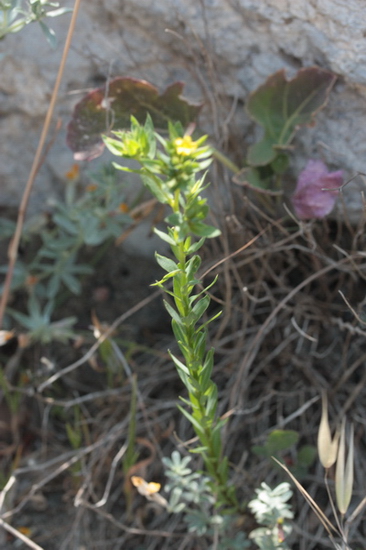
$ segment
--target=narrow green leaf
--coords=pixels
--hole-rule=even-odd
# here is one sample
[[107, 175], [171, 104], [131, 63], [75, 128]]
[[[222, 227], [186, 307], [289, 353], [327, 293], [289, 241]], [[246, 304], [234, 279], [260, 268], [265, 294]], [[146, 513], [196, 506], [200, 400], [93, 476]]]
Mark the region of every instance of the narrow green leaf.
[[196, 433], [199, 437], [201, 440], [205, 438], [205, 434], [204, 429], [194, 417], [187, 411], [182, 407], [181, 408], [178, 404], [178, 407], [181, 412], [189, 421], [192, 425]]
[[[222, 453], [221, 428], [212, 432], [211, 439], [213, 451], [214, 456], [216, 457], [218, 461], [219, 461], [223, 460], [222, 459], [221, 455]], [[225, 472], [225, 467], [222, 467], [223, 472]]]
[[70, 423], [66, 423], [65, 428], [66, 426], [66, 431], [68, 438], [69, 442], [70, 442], [73, 449], [79, 449], [81, 444], [82, 438], [82, 434], [80, 430], [74, 429], [74, 428]]
[[48, 298], [55, 298], [60, 288], [61, 284], [61, 277], [59, 273], [55, 273], [48, 281], [46, 294]]
[[195, 333], [194, 338], [194, 343], [193, 343], [196, 359], [202, 363], [203, 363], [205, 354], [206, 353], [207, 335], [206, 331], [201, 331]]
[[191, 304], [199, 297], [204, 294], [207, 294], [209, 289], [213, 286], [214, 286], [217, 281], [218, 277], [219, 276], [215, 276], [214, 280], [202, 290], [197, 294], [191, 296], [190, 299], [190, 304]]
[[197, 222], [193, 223], [193, 222], [189, 224], [190, 229], [193, 233], [194, 234], [201, 237], [209, 238], [213, 238], [217, 237], [222, 233], [219, 229], [201, 222]]
[[192, 258], [190, 258], [186, 264], [185, 269], [188, 280], [189, 280], [190, 283], [192, 278], [196, 274], [201, 264], [201, 259], [198, 255], [194, 255]]
[[172, 323], [172, 327], [176, 341], [179, 343], [180, 342], [185, 343], [187, 338], [184, 326], [180, 323], [177, 323], [173, 318]]
[[173, 238], [166, 233], [157, 229], [158, 228], [154, 228], [154, 233], [159, 236], [160, 239], [166, 242], [172, 246], [173, 246], [176, 244]]
[[181, 212], [173, 212], [175, 213], [169, 215], [165, 218], [165, 222], [170, 225], [172, 226], [176, 226], [178, 227], [183, 224], [184, 220]]
[[[200, 394], [200, 387], [199, 383], [195, 378], [191, 376], [190, 379], [190, 385], [191, 387], [190, 392], [192, 393], [196, 393]], [[192, 406], [194, 406], [194, 402], [192, 400]]]
[[210, 349], [212, 350], [209, 350], [206, 356], [204, 364], [202, 370], [200, 374], [200, 382], [204, 392], [210, 381], [214, 363], [214, 349]]
[[[19, 32], [27, 23], [24, 17], [23, 19], [19, 19], [17, 20], [11, 25], [7, 27], [5, 33], [7, 34]], [[4, 35], [2, 33], [1, 37], [2, 39]]]
[[57, 46], [57, 38], [54, 30], [47, 26], [44, 22], [40, 20], [39, 23], [44, 34], [47, 40], [54, 50]]
[[205, 393], [206, 394], [208, 398], [205, 411], [207, 416], [212, 419], [213, 419], [216, 413], [217, 406], [218, 402], [218, 390], [216, 385], [212, 382], [209, 386]]
[[208, 321], [201, 325], [200, 329], [202, 330], [204, 329], [211, 323], [216, 319], [221, 316], [222, 312], [223, 311], [219, 311], [218, 313], [211, 317]]
[[68, 13], [72, 13], [72, 8], [68, 8], [64, 7], [62, 8], [60, 8], [48, 11], [46, 14], [47, 17], [57, 17], [64, 14]]
[[196, 253], [203, 245], [205, 241], [205, 239], [203, 236], [200, 240], [194, 243], [192, 243], [186, 251], [187, 255], [190, 255]]
[[156, 252], [155, 257], [157, 262], [163, 269], [169, 273], [171, 272], [175, 272], [179, 271], [178, 265], [171, 259], [167, 257], [161, 255]]
[[179, 268], [178, 270], [167, 273], [162, 279], [151, 284], [150, 286], [158, 286], [164, 288], [164, 289], [166, 293], [170, 294], [171, 296], [175, 296], [174, 293], [173, 293], [166, 289], [164, 287], [164, 283], [170, 279], [176, 276], [180, 271]]
[[163, 300], [164, 304], [165, 307], [169, 314], [178, 324], [182, 324], [182, 321], [177, 311], [165, 300]]
[[180, 401], [185, 404], [188, 408], [192, 409], [193, 407], [192, 408], [192, 403], [187, 399], [186, 399], [181, 396], [179, 396]]
[[167, 198], [166, 194], [162, 191], [161, 186], [158, 182], [157, 182], [151, 177], [139, 173], [143, 182], [145, 186], [160, 203], [165, 204], [167, 203]]
[[80, 280], [73, 276], [72, 274], [66, 272], [61, 275], [61, 278], [66, 287], [73, 293], [77, 295], [81, 294], [81, 284]]
[[189, 370], [186, 365], [185, 365], [176, 357], [170, 352], [169, 353], [169, 354], [174, 363], [178, 370], [180, 370], [186, 374], [188, 376], [190, 375]]
[[[205, 458], [204, 455], [206, 455], [209, 449], [208, 450], [208, 446], [198, 446], [200, 447], [196, 447], [189, 450], [193, 454], [199, 454]], [[212, 469], [212, 472], [214, 475], [214, 469]], [[212, 473], [211, 472], [208, 471], [208, 473]]]
[[[218, 471], [223, 478], [226, 479], [228, 478], [228, 459], [227, 457], [223, 457], [219, 465]], [[229, 487], [230, 489], [233, 487]]]
[[179, 341], [178, 344], [180, 350], [187, 364], [188, 364], [191, 358], [191, 350], [189, 346], [184, 342], [183, 341]]
[[70, 218], [56, 213], [53, 217], [53, 222], [57, 225], [59, 226], [72, 235], [76, 235], [80, 232], [78, 228], [74, 222], [70, 220]]
[[192, 309], [191, 315], [197, 320], [199, 320], [203, 315], [209, 306], [210, 302], [210, 298], [207, 294], [197, 302]]

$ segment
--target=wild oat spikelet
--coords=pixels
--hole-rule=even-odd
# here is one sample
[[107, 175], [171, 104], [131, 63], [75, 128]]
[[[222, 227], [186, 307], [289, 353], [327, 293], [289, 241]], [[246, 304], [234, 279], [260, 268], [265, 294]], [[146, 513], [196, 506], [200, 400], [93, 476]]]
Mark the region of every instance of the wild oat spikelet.
[[342, 515], [346, 513], [350, 503], [352, 495], [354, 467], [353, 463], [354, 459], [354, 431], [352, 425], [349, 441], [349, 446], [347, 460], [345, 464], [346, 439], [345, 430], [346, 422], [345, 417], [342, 422], [341, 432], [337, 460], [335, 479], [335, 486], [337, 506]]
[[326, 393], [322, 392], [322, 412], [318, 435], [317, 445], [319, 457], [321, 463], [325, 469], [329, 468], [335, 463], [337, 456], [339, 436], [339, 432], [338, 428], [333, 439], [332, 440], [328, 417], [328, 405]]

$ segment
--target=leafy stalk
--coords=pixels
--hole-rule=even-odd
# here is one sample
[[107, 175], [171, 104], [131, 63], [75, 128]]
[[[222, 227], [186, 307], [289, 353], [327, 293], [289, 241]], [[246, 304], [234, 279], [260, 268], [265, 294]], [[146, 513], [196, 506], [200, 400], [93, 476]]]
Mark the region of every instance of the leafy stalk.
[[[206, 137], [193, 141], [190, 135], [184, 134], [180, 124], [169, 124], [169, 137], [167, 141], [154, 132], [153, 124], [149, 116], [143, 127], [132, 117], [131, 132], [115, 132], [115, 137], [103, 139], [107, 146], [114, 154], [139, 161], [141, 167], [133, 172], [139, 172], [144, 184], [161, 203], [169, 206], [171, 212], [165, 220], [168, 226], [166, 232], [156, 230], [157, 235], [170, 245], [174, 259], [156, 254], [157, 261], [166, 273], [155, 285], [163, 288], [171, 300], [164, 303], [172, 319], [172, 329], [181, 353], [182, 358], [170, 355], [180, 377], [188, 392], [188, 399], [181, 398], [182, 404], [179, 408], [182, 413], [191, 423], [201, 445], [193, 451], [201, 454], [211, 479], [218, 505], [238, 509], [235, 488], [229, 484], [228, 458], [223, 457], [221, 433], [224, 422], [217, 416], [218, 390], [211, 378], [214, 360], [214, 349], [208, 349], [207, 338], [207, 326], [217, 315], [205, 322], [201, 321], [211, 302], [206, 292], [209, 287], [197, 292], [197, 286], [201, 284], [198, 275], [201, 259], [197, 253], [207, 238], [215, 237], [221, 234], [219, 230], [204, 223], [209, 211], [206, 199], [200, 195], [207, 186], [204, 177], [198, 177], [198, 173], [206, 169], [212, 161], [212, 151], [205, 143]], [[167, 282], [172, 282], [172, 290], [167, 288]], [[131, 169], [116, 165], [120, 169], [127, 171]]]

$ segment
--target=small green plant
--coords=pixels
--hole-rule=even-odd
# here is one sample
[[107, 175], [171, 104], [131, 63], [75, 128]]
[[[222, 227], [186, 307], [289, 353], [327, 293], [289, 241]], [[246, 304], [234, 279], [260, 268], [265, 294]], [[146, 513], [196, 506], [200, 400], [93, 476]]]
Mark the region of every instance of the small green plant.
[[36, 278], [35, 293], [48, 299], [54, 299], [61, 289], [65, 287], [74, 294], [79, 294], [81, 290], [80, 276], [89, 274], [94, 271], [90, 265], [81, 264], [78, 259], [82, 246], [98, 246], [120, 236], [121, 232], [131, 221], [130, 216], [124, 212], [124, 194], [116, 176], [116, 171], [111, 167], [104, 167], [100, 172], [92, 176], [92, 183], [87, 185], [84, 190], [79, 188], [77, 179], [69, 179], [66, 184], [64, 201], [58, 201], [53, 206], [50, 223], [43, 227], [42, 236], [42, 243], [33, 261], [28, 266], [28, 272]]
[[53, 301], [48, 301], [42, 310], [40, 301], [33, 293], [28, 300], [28, 315], [9, 308], [8, 313], [21, 325], [25, 328], [30, 342], [39, 342], [45, 344], [55, 341], [65, 342], [69, 339], [73, 339], [75, 335], [73, 331], [73, 326], [76, 321], [76, 317], [70, 317], [57, 321], [51, 322], [51, 316], [53, 311], [54, 305]]
[[288, 501], [293, 494], [287, 482], [282, 483], [273, 490], [263, 482], [260, 488], [256, 490], [256, 497], [250, 501], [248, 506], [260, 527], [250, 532], [249, 537], [239, 528], [240, 522], [236, 514], [222, 515], [215, 507], [215, 498], [209, 478], [199, 472], [194, 472], [190, 466], [191, 456], [182, 457], [178, 451], [173, 451], [171, 458], [162, 458], [168, 482], [163, 489], [170, 495], [166, 506], [168, 511], [172, 513], [181, 513], [189, 531], [200, 536], [208, 536], [215, 539], [221, 550], [240, 550], [251, 546], [250, 538], [262, 550], [290, 550], [286, 542], [292, 530], [290, 521], [294, 516]]
[[326, 104], [330, 91], [337, 77], [332, 73], [317, 67], [310, 67], [299, 70], [293, 79], [288, 80], [283, 69], [271, 75], [265, 83], [251, 93], [246, 104], [246, 109], [250, 117], [256, 122], [263, 127], [264, 135], [260, 141], [249, 147], [244, 168], [236, 177], [237, 182], [245, 183], [258, 191], [273, 194], [282, 193], [282, 175], [289, 166], [289, 156], [287, 152], [296, 133], [300, 127], [314, 124], [316, 113]]
[[199, 472], [195, 472], [190, 468], [191, 456], [182, 457], [178, 451], [173, 451], [171, 458], [164, 457], [163, 461], [168, 482], [163, 489], [170, 495], [167, 505], [167, 511], [175, 514], [182, 513], [189, 532], [193, 533], [201, 537], [205, 536], [215, 538], [219, 541], [220, 550], [241, 550], [249, 547], [250, 543], [244, 533], [238, 529], [236, 524], [238, 517], [232, 514], [222, 515], [215, 507], [216, 500], [210, 478]]
[[[128, 213], [123, 190], [116, 176], [116, 171], [112, 166], [103, 167], [98, 173], [92, 175], [92, 182], [82, 189], [77, 177], [66, 178], [64, 201], [59, 201], [53, 205], [49, 216], [44, 215], [28, 221], [24, 229], [23, 244], [27, 245], [41, 232], [42, 242], [30, 262], [17, 260], [12, 286], [13, 291], [24, 289], [28, 292], [27, 314], [8, 308], [7, 313], [11, 316], [27, 330], [32, 341], [48, 343], [53, 340], [64, 341], [73, 337], [72, 328], [76, 318], [67, 318], [52, 322], [55, 307], [60, 304], [65, 293], [80, 294], [82, 289], [81, 278], [93, 273], [93, 266], [79, 262], [80, 254], [83, 248], [107, 245], [120, 236], [123, 231], [132, 221]], [[3, 220], [4, 233], [0, 236], [4, 238], [9, 234], [11, 225]], [[8, 266], [1, 266], [0, 271], [6, 272]]]
[[256, 498], [251, 501], [248, 505], [255, 517], [258, 523], [263, 526], [256, 529], [250, 533], [249, 538], [255, 541], [255, 542], [261, 550], [273, 550], [280, 549], [289, 550], [286, 540], [290, 534], [292, 530], [289, 520], [293, 518], [293, 513], [288, 502], [292, 495], [289, 483], [286, 482], [282, 483], [272, 490], [264, 481], [256, 491]]
[[207, 349], [207, 326], [217, 315], [202, 321], [211, 301], [206, 292], [211, 286], [199, 289], [200, 281], [198, 273], [201, 262], [198, 251], [207, 239], [219, 235], [220, 231], [205, 222], [209, 209], [206, 199], [201, 196], [208, 184], [198, 174], [207, 168], [211, 162], [212, 156], [210, 148], [205, 145], [206, 137], [193, 141], [190, 135], [185, 134], [180, 124], [169, 124], [169, 136], [167, 140], [155, 133], [151, 118], [147, 117], [145, 125], [141, 124], [132, 116], [131, 130], [127, 132], [115, 132], [113, 138], [105, 137], [105, 143], [113, 154], [138, 161], [141, 167], [133, 170], [122, 166], [114, 165], [125, 171], [139, 173], [144, 184], [159, 202], [169, 207], [171, 212], [166, 218], [168, 228], [166, 232], [155, 229], [156, 234], [170, 246], [174, 259], [156, 253], [156, 260], [166, 273], [156, 285], [163, 288], [173, 303], [165, 301], [165, 306], [172, 319], [172, 328], [183, 358], [170, 354], [178, 373], [188, 392], [188, 399], [181, 398], [184, 405], [179, 407], [182, 413], [191, 423], [201, 445], [194, 451], [201, 454], [207, 470], [213, 481], [218, 505], [224, 505], [234, 508], [238, 506], [234, 487], [230, 485], [228, 462], [222, 451], [221, 432], [224, 421], [217, 417], [217, 388], [211, 378], [213, 366], [214, 349]]
[[316, 455], [316, 447], [309, 445], [305, 445], [295, 448], [299, 440], [299, 436], [298, 432], [291, 430], [273, 430], [268, 436], [265, 443], [261, 445], [252, 446], [252, 452], [258, 456], [266, 458], [270, 460], [273, 456], [280, 460], [284, 460], [291, 472], [299, 479], [305, 476], [309, 468], [314, 462]]
[[59, 7], [60, 2], [54, 2], [46, 0], [4, 0], [0, 2], [0, 40], [8, 34], [19, 32], [28, 24], [34, 22], [38, 22], [45, 36], [52, 47], [56, 47], [56, 37], [55, 33], [49, 26], [45, 24], [44, 19], [55, 17], [73, 11], [69, 8]]

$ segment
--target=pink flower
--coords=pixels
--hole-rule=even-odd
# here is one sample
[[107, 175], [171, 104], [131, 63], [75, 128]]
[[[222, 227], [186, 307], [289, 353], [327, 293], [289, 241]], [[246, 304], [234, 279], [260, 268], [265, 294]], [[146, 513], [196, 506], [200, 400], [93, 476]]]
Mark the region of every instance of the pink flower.
[[337, 188], [341, 186], [343, 182], [343, 171], [329, 172], [326, 166], [322, 161], [316, 160], [309, 160], [305, 168], [299, 176], [295, 192], [291, 199], [295, 212], [299, 219], [323, 218], [330, 213], [334, 206], [339, 192]]

